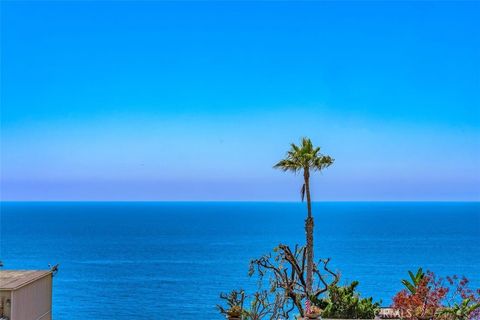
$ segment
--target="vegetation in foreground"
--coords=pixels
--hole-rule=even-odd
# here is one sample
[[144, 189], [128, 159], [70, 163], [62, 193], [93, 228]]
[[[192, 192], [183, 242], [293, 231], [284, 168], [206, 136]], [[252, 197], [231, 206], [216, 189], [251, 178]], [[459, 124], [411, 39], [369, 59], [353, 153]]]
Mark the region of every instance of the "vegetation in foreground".
[[425, 272], [420, 268], [415, 274], [409, 270], [410, 280], [401, 280], [405, 288], [396, 294], [393, 300], [393, 308], [398, 310], [402, 319], [411, 320], [437, 319], [444, 320], [475, 320], [480, 319], [480, 289], [472, 290], [469, 286], [469, 281], [466, 277], [450, 276], [445, 278], [440, 278], [430, 271]]
[[371, 297], [366, 299], [362, 298], [356, 290], [359, 282], [354, 282], [346, 286], [339, 286], [340, 274], [331, 270], [329, 266], [330, 259], [322, 259], [313, 265], [313, 284], [312, 289], [308, 290], [306, 279], [306, 248], [297, 246], [293, 249], [286, 245], [280, 244], [273, 252], [252, 260], [250, 264], [250, 276], [257, 276], [260, 290], [248, 296], [243, 290], [236, 290], [228, 294], [221, 294], [221, 299], [225, 301], [226, 307], [218, 304], [219, 311], [229, 319], [239, 319], [252, 320], [267, 319], [271, 320], [278, 319], [307, 318], [316, 319], [320, 316], [336, 318], [347, 318], [358, 319], [373, 318], [378, 312], [380, 308], [380, 302], [374, 302]]
[[[220, 312], [229, 319], [258, 320], [262, 319], [271, 320], [296, 318], [301, 319], [363, 319], [386, 318], [379, 314], [381, 302], [373, 301], [372, 297], [362, 298], [357, 291], [358, 280], [343, 286], [339, 286], [340, 275], [331, 271], [328, 266], [329, 259], [314, 264], [314, 281], [313, 294], [308, 296], [304, 274], [305, 274], [305, 248], [297, 248], [292, 252], [288, 246], [280, 245], [274, 252], [251, 261], [250, 275], [258, 274], [260, 282], [259, 291], [249, 295], [242, 290], [233, 291], [229, 294], [221, 294], [221, 299], [226, 302], [227, 307], [217, 306]], [[400, 281], [405, 287], [394, 296], [392, 307], [398, 314], [393, 319], [414, 320], [480, 320], [480, 289], [474, 290], [469, 287], [469, 280], [465, 277], [452, 276], [444, 278], [440, 278], [430, 271], [423, 272], [420, 268], [415, 274], [409, 270], [410, 279]], [[269, 288], [262, 289], [263, 280], [266, 276]], [[312, 304], [308, 311], [304, 307], [307, 300]], [[325, 271], [319, 272], [318, 265]]]
[[[357, 280], [346, 286], [339, 286], [340, 274], [331, 270], [328, 265], [331, 259], [320, 259], [315, 264], [313, 254], [313, 236], [314, 226], [311, 205], [310, 182], [310, 172], [323, 170], [333, 164], [333, 158], [320, 154], [320, 147], [314, 147], [310, 139], [304, 137], [299, 146], [292, 143], [285, 159], [278, 162], [274, 167], [283, 171], [303, 172], [303, 184], [301, 190], [301, 199], [307, 198], [307, 217], [305, 221], [306, 247], [297, 246], [293, 249], [286, 245], [281, 244], [271, 253], [251, 261], [249, 274], [259, 276], [259, 291], [247, 295], [243, 290], [235, 290], [228, 294], [221, 294], [220, 298], [225, 301], [226, 306], [217, 305], [218, 311], [231, 320], [271, 320], [296, 318], [301, 319], [320, 319], [320, 317], [336, 319], [372, 319], [379, 316], [380, 302], [374, 302], [372, 297], [362, 298], [356, 290], [359, 284]], [[432, 271], [423, 272], [421, 268], [415, 273], [408, 271], [410, 279], [401, 281], [405, 288], [398, 292], [393, 299], [392, 307], [396, 314], [396, 318], [407, 320], [480, 320], [480, 288], [475, 291], [469, 288], [468, 278], [455, 276], [444, 279], [436, 277]], [[267, 288], [263, 287], [263, 280], [267, 280]]]

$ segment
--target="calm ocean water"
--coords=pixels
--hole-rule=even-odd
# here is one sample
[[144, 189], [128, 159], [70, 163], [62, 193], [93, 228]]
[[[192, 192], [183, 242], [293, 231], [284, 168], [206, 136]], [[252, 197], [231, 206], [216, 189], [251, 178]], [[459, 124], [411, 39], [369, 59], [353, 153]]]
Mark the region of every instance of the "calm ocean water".
[[[306, 208], [300, 203], [1, 203], [0, 258], [7, 269], [45, 269], [50, 264], [60, 263], [60, 271], [54, 279], [54, 319], [171, 319], [221, 319], [214, 307], [218, 300], [219, 292], [239, 287], [254, 290], [256, 281], [247, 277], [249, 260], [269, 251], [280, 242], [291, 244], [304, 242], [303, 222]], [[430, 269], [441, 275], [464, 274], [472, 280], [475, 287], [480, 287], [480, 203], [316, 203], [313, 208], [316, 221], [315, 237], [316, 257], [332, 257], [332, 266], [342, 272], [343, 281], [360, 280], [360, 293], [382, 300], [384, 305], [390, 304], [391, 298], [401, 287], [400, 281], [409, 269], [415, 269], [420, 266]]]

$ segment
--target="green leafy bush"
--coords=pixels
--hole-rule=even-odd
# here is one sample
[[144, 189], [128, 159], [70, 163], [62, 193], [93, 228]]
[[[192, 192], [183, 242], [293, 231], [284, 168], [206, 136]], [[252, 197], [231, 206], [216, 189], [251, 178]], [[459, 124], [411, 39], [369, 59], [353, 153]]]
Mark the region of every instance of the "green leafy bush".
[[[457, 320], [462, 320], [475, 319], [475, 313], [480, 307], [480, 303], [474, 301], [470, 298], [466, 298], [460, 303], [455, 303], [452, 307], [448, 307], [443, 309], [439, 312], [440, 319]], [[479, 315], [477, 311], [477, 316]]]
[[357, 280], [346, 286], [342, 286], [334, 285], [329, 287], [327, 297], [323, 299], [311, 299], [313, 304], [324, 310], [322, 313], [322, 318], [347, 319], [373, 319], [380, 309], [380, 302], [373, 302], [373, 298], [361, 298], [359, 293], [355, 291], [359, 283]]

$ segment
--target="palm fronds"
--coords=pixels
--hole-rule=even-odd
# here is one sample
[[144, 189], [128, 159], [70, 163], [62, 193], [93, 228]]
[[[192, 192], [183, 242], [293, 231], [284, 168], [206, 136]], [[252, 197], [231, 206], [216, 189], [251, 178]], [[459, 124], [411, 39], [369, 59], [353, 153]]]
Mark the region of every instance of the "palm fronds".
[[320, 151], [320, 147], [314, 147], [313, 144], [309, 138], [303, 137], [299, 146], [294, 143], [291, 143], [291, 149], [287, 153], [286, 158], [281, 160], [277, 164], [273, 165], [275, 169], [279, 169], [285, 171], [291, 171], [295, 173], [302, 170], [312, 170], [319, 171], [333, 164], [334, 159], [327, 155], [323, 155]]

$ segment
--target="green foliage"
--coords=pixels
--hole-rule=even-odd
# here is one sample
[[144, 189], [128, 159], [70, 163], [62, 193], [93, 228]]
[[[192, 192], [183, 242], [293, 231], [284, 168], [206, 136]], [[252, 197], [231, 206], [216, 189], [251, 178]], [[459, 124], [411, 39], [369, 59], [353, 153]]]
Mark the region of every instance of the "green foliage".
[[420, 267], [414, 275], [412, 271], [408, 271], [410, 277], [412, 282], [410, 282], [407, 280], [402, 280], [402, 284], [409, 290], [411, 294], [415, 294], [416, 293], [416, 289], [418, 286], [420, 282], [424, 277], [424, 273], [422, 269]]
[[274, 168], [283, 170], [284, 171], [290, 171], [297, 172], [306, 169], [321, 170], [331, 165], [334, 160], [329, 156], [322, 155], [320, 152], [320, 147], [314, 147], [310, 139], [308, 138], [303, 138], [300, 147], [293, 143], [291, 145], [291, 149], [287, 153], [287, 157], [276, 164]]
[[312, 296], [311, 300], [313, 304], [324, 310], [322, 314], [322, 318], [347, 319], [373, 319], [380, 309], [380, 302], [373, 302], [373, 298], [361, 298], [359, 293], [355, 291], [359, 283], [357, 280], [346, 286], [339, 286], [335, 285], [328, 288], [328, 296], [324, 299], [317, 299]]
[[451, 307], [442, 309], [438, 314], [443, 318], [455, 320], [468, 320], [473, 312], [480, 308], [480, 303], [473, 301], [469, 298], [465, 298], [460, 304], [456, 303]]

